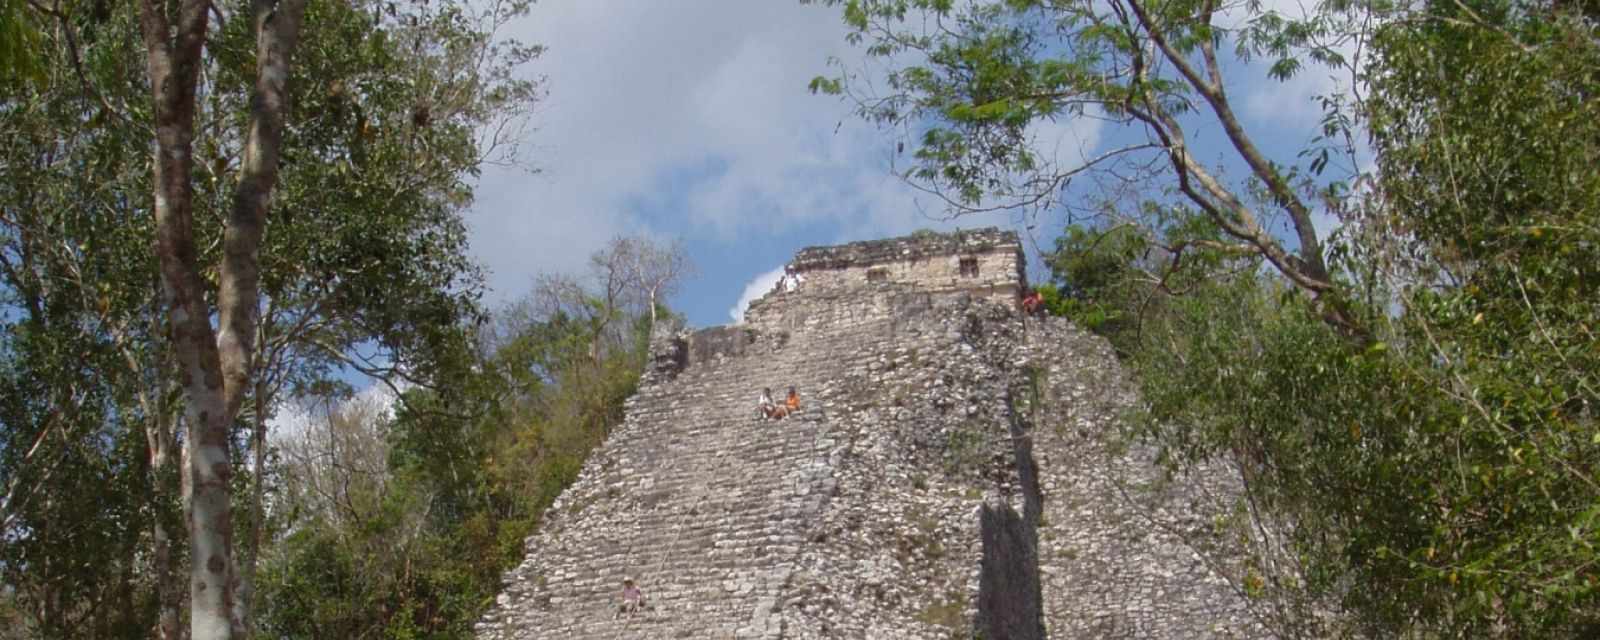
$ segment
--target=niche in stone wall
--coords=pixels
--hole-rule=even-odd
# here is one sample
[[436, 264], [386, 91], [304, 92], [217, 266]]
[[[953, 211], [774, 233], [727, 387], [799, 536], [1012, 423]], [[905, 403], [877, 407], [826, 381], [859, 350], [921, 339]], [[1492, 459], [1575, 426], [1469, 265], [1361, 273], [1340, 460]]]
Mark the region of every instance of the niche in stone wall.
[[978, 258], [971, 256], [959, 258], [959, 272], [962, 277], [977, 277], [979, 273]]
[[884, 266], [870, 267], [866, 273], [866, 278], [869, 283], [884, 282], [888, 281], [888, 268]]

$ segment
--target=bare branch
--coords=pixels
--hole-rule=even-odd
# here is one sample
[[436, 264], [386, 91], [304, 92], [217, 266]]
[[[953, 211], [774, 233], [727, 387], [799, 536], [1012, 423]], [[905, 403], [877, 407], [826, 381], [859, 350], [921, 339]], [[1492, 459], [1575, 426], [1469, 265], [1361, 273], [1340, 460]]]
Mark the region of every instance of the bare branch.
[[[1233, 146], [1255, 175], [1266, 184], [1276, 203], [1288, 212], [1296, 230], [1300, 245], [1300, 259], [1285, 262], [1280, 268], [1299, 272], [1301, 277], [1290, 276], [1303, 286], [1316, 282], [1320, 289], [1312, 288], [1318, 293], [1331, 286], [1310, 211], [1294, 192], [1282, 175], [1274, 168], [1244, 131], [1226, 96], [1221, 80], [1220, 68], [1210, 38], [1199, 38], [1199, 45], [1206, 67], [1207, 76], [1203, 77], [1188, 60], [1186, 56], [1172, 45], [1162, 30], [1141, 4], [1141, 0], [1125, 0], [1147, 35], [1181, 74], [1206, 100]], [[1203, 15], [1209, 29], [1210, 3]], [[1244, 220], [1246, 226], [1260, 228], [1251, 220]], [[1267, 235], [1264, 240], [1278, 244]], [[1278, 253], [1288, 255], [1279, 248]], [[1244, 213], [1241, 206], [1236, 211]]]

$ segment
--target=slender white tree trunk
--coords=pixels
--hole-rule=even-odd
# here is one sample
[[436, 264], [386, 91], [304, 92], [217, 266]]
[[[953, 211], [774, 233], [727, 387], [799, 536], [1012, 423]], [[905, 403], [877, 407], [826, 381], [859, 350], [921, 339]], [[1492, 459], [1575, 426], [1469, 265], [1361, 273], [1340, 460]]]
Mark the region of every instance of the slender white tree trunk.
[[[305, 0], [255, 0], [251, 7], [257, 39], [257, 75], [238, 185], [224, 231], [216, 309], [206, 303], [207, 284], [201, 276], [193, 230], [192, 150], [197, 89], [211, 4], [209, 0], [141, 0], [141, 22], [155, 114], [154, 201], [156, 244], [173, 348], [185, 397], [184, 418], [188, 426], [183, 473], [189, 512], [191, 637], [197, 640], [224, 640], [243, 633], [241, 611], [234, 604], [237, 576], [233, 552], [230, 481], [232, 475], [228, 431], [251, 380], [253, 341], [258, 317], [259, 249], [277, 173], [287, 99], [288, 63], [296, 44]], [[211, 323], [213, 312], [220, 322], [215, 330]]]
[[235, 616], [245, 637], [249, 636], [252, 626], [252, 612], [256, 569], [263, 537], [264, 501], [264, 490], [263, 479], [265, 462], [266, 424], [270, 399], [268, 385], [259, 377], [255, 385], [253, 430], [251, 443], [252, 457], [252, 489], [249, 525], [239, 569], [234, 605], [236, 610]]
[[[181, 496], [182, 492], [171, 485], [169, 477], [173, 446], [170, 418], [165, 402], [158, 399], [155, 404], [157, 410], [146, 427], [149, 450], [149, 473], [155, 495], [153, 536], [154, 550], [154, 566], [158, 606], [158, 623], [155, 635], [161, 640], [180, 640], [181, 582], [178, 578], [173, 551], [174, 544], [169, 519], [175, 523], [176, 519], [167, 501]], [[157, 393], [162, 395], [164, 390], [158, 385]]]

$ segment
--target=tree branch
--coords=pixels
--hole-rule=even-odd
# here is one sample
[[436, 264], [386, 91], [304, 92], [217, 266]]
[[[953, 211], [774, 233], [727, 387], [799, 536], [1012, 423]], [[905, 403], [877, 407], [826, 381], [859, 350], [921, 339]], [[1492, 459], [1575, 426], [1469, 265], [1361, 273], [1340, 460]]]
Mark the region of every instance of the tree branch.
[[[1234, 148], [1256, 176], [1266, 184], [1276, 203], [1287, 211], [1295, 227], [1300, 245], [1300, 258], [1287, 264], [1304, 275], [1296, 281], [1320, 283], [1322, 289], [1331, 286], [1310, 212], [1282, 176], [1265, 157], [1243, 129], [1226, 96], [1218, 63], [1210, 37], [1199, 38], [1199, 45], [1205, 64], [1207, 77], [1203, 77], [1180, 51], [1174, 47], [1138, 0], [1126, 0], [1144, 31], [1191, 86], [1205, 98]], [[1209, 30], [1212, 5], [1207, 3], [1203, 16]]]
[[250, 384], [254, 340], [259, 309], [259, 251], [273, 189], [277, 180], [287, 102], [288, 66], [298, 40], [306, 0], [255, 0], [252, 4], [257, 41], [257, 79], [251, 98], [251, 114], [238, 183], [224, 232], [218, 299], [218, 351], [225, 384], [225, 412], [235, 415]]

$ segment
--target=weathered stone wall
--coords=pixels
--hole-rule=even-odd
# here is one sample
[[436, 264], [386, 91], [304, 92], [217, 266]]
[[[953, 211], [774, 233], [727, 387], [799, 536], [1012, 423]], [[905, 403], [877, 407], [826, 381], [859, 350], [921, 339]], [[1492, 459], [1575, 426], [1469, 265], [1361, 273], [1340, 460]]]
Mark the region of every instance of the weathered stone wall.
[[[591, 458], [575, 484], [554, 504], [478, 633], [484, 639], [603, 638], [972, 638], [984, 555], [978, 508], [1018, 511], [1038, 525], [1034, 551], [1039, 571], [1019, 588], [1042, 591], [1045, 628], [1057, 638], [1213, 638], [1262, 636], [1249, 607], [1222, 577], [1231, 569], [1205, 563], [1188, 545], [1212, 514], [1195, 510], [1194, 490], [1227, 492], [1226, 480], [1165, 483], [1146, 450], [1116, 442], [1114, 425], [1134, 399], [1105, 343], [1059, 320], [1023, 320], [1010, 305], [963, 293], [938, 293], [909, 282], [813, 288], [810, 281], [797, 292], [773, 293], [753, 306], [746, 325], [658, 336], [653, 367], [628, 405], [626, 421]], [[756, 418], [754, 403], [760, 389], [792, 386], [803, 395], [802, 414], [777, 423]], [[649, 612], [615, 619], [613, 612], [623, 576], [635, 577], [653, 603]], [[1023, 448], [1031, 448], [1043, 504], [1025, 504], [1016, 459]], [[801, 254], [820, 270], [822, 253]]]
[[788, 266], [789, 271], [800, 276], [802, 290], [823, 295], [841, 292], [879, 291], [886, 292], [910, 285], [920, 292], [936, 294], [967, 293], [1004, 304], [1014, 301], [1025, 282], [1025, 263], [1021, 245], [1014, 233], [988, 228], [947, 234], [925, 233], [884, 240], [865, 241], [836, 246], [807, 248], [800, 251]]

